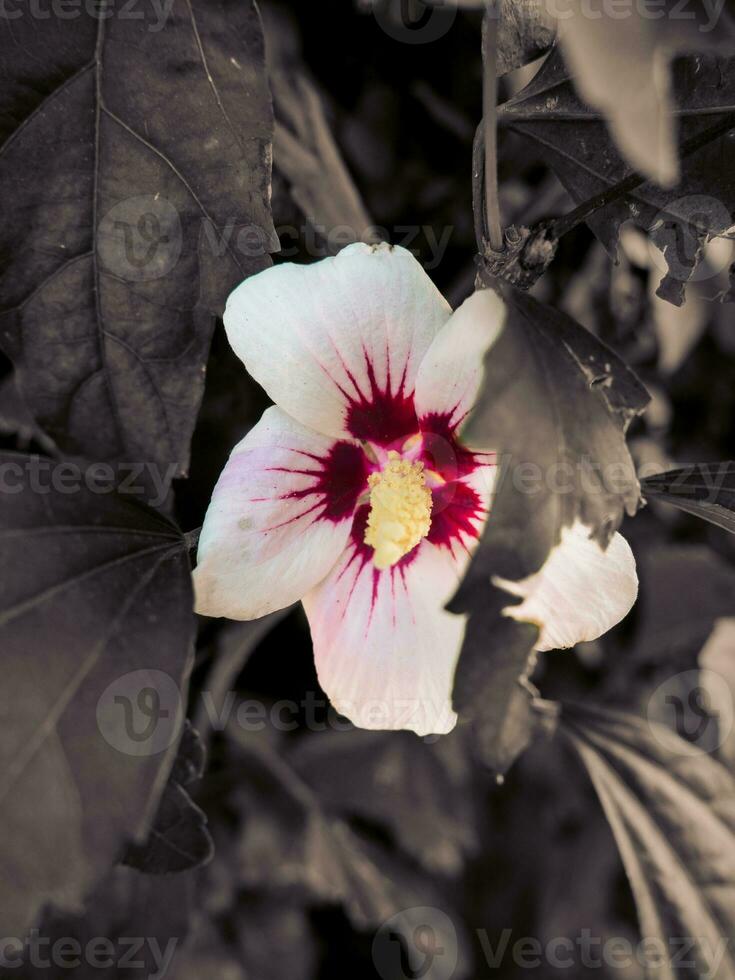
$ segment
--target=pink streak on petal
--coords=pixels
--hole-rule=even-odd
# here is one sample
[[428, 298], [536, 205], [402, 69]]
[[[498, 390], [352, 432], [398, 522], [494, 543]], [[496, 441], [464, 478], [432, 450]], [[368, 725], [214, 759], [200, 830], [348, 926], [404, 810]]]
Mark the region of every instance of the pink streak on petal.
[[321, 470], [315, 472], [314, 484], [310, 487], [292, 491], [283, 496], [292, 499], [299, 499], [319, 494], [322, 498], [320, 502], [321, 510], [317, 518], [338, 523], [351, 515], [356, 508], [358, 499], [367, 486], [367, 480], [371, 467], [361, 448], [348, 442], [335, 442], [327, 457], [321, 460]]
[[290, 474], [306, 477], [310, 480], [305, 486], [277, 493], [245, 498], [251, 503], [268, 503], [275, 500], [294, 501], [304, 500], [304, 506], [274, 525], [261, 530], [270, 531], [291, 524], [312, 514], [311, 523], [322, 519], [337, 524], [353, 515], [360, 495], [367, 489], [367, 478], [373, 467], [360, 447], [349, 442], [339, 441], [333, 444], [326, 455], [320, 456], [298, 450], [289, 451], [313, 459], [315, 465], [307, 467], [282, 465], [260, 465], [260, 460], [272, 455], [272, 450], [260, 448], [243, 455], [241, 459], [236, 458], [229, 472], [225, 471], [220, 480], [220, 493], [230, 485], [240, 488], [244, 480], [238, 464], [263, 472]]

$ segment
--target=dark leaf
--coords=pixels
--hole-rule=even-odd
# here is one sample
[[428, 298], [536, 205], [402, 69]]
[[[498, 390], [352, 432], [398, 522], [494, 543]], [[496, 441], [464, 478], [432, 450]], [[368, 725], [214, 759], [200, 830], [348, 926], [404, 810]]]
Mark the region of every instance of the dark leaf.
[[717, 463], [701, 463], [646, 478], [640, 483], [645, 498], [661, 500], [735, 534], [735, 461], [724, 461]]
[[210, 861], [213, 851], [213, 844], [206, 826], [206, 817], [202, 810], [193, 803], [185, 788], [200, 778], [203, 772], [206, 759], [205, 749], [199, 736], [187, 720], [173, 767], [147, 839], [143, 844], [132, 844], [125, 854], [124, 863], [148, 874], [164, 874], [189, 870]]
[[[529, 659], [539, 628], [501, 615], [501, 610], [513, 603], [507, 593], [489, 584], [494, 575], [517, 582], [540, 569], [565, 528], [579, 519], [605, 547], [626, 512], [633, 515], [639, 505], [639, 486], [624, 437], [629, 423], [647, 404], [648, 396], [632, 372], [612, 352], [571, 319], [510, 287], [502, 291], [509, 310], [503, 331], [486, 358], [484, 383], [463, 435], [471, 445], [497, 448], [499, 472], [485, 534], [451, 608], [470, 615], [455, 682], [454, 699], [458, 711], [481, 722], [485, 756], [493, 767], [503, 773], [529, 737], [531, 693], [517, 684], [530, 668]], [[564, 475], [565, 492], [553, 492], [559, 473]], [[522, 474], [537, 474], [530, 490]]]
[[0, 520], [3, 549], [0, 627], [3, 683], [0, 692], [3, 737], [0, 752], [0, 797], [4, 818], [0, 852], [0, 920], [11, 935], [22, 935], [46, 902], [62, 908], [77, 908], [128, 843], [146, 836], [176, 752], [193, 644], [192, 585], [182, 534], [158, 514], [121, 494], [97, 492], [71, 465], [6, 453], [0, 463], [6, 488]]
[[[735, 780], [722, 764], [665, 728], [628, 714], [574, 704], [562, 706], [562, 729], [583, 760], [614, 833], [638, 909], [641, 935], [659, 948], [649, 959], [647, 976], [660, 980], [677, 980], [697, 976], [728, 977], [735, 974], [735, 960], [728, 940], [735, 932]], [[687, 954], [680, 956], [685, 942]]]
[[269, 211], [271, 114], [259, 18], [252, 0], [174, 0], [169, 9], [144, 4], [135, 15], [103, 1], [99, 11], [83, 5], [74, 18], [35, 15], [27, 8], [19, 18], [0, 18], [0, 184], [4, 209], [0, 238], [0, 343], [16, 364], [18, 386], [34, 417], [65, 453], [93, 459], [154, 465], [162, 482], [187, 473], [191, 435], [202, 392], [207, 352], [215, 319], [234, 284], [268, 264], [268, 251], [277, 247]]
[[[673, 73], [674, 94], [681, 137], [681, 182], [667, 190], [632, 173], [608, 134], [602, 116], [579, 99], [558, 50], [554, 51], [528, 86], [500, 108], [500, 121], [537, 142], [576, 204], [594, 203], [584, 218], [612, 256], [616, 255], [619, 226], [629, 219], [649, 230], [653, 241], [663, 252], [670, 270], [658, 293], [678, 305], [683, 301], [683, 289], [700, 259], [704, 242], [729, 230], [735, 203], [735, 185], [729, 175], [735, 166], [732, 141], [727, 134], [735, 125], [735, 74], [731, 69], [733, 60], [695, 57], [678, 60]], [[565, 217], [551, 226], [565, 227]]]

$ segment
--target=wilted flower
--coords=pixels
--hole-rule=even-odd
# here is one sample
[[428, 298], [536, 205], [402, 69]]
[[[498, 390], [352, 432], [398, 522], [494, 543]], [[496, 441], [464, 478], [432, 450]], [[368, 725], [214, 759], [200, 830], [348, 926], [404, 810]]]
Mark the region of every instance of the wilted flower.
[[[462, 444], [457, 433], [472, 405], [481, 380], [483, 356], [502, 330], [505, 309], [499, 296], [489, 291], [474, 294], [454, 313], [410, 253], [400, 248], [356, 244], [334, 257], [306, 266], [281, 264], [247, 280], [230, 295], [224, 319], [230, 344], [275, 403], [234, 450], [215, 488], [201, 534], [195, 583], [199, 613], [249, 620], [302, 599], [309, 620], [319, 681], [335, 707], [362, 728], [408, 728], [420, 734], [448, 732], [457, 720], [451, 706], [452, 681], [464, 630], [464, 619], [443, 609], [457, 587], [488, 514], [496, 470], [494, 453], [474, 451]], [[580, 525], [566, 531], [541, 571], [522, 582], [501, 584], [525, 600], [507, 613], [540, 623], [539, 650], [595, 638], [625, 615], [635, 599], [637, 584], [633, 554], [619, 534], [604, 553]]]

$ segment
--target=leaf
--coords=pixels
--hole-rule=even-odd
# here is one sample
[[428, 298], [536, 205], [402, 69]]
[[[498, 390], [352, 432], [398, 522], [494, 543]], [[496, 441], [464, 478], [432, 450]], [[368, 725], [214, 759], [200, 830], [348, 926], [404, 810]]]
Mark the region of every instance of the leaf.
[[574, 704], [562, 706], [562, 730], [580, 756], [590, 776], [615, 837], [637, 905], [641, 935], [658, 949], [650, 957], [646, 975], [657, 980], [676, 980], [696, 976], [727, 977], [735, 974], [735, 960], [728, 940], [735, 932], [735, 780], [722, 764], [682, 740], [667, 728], [624, 713]]
[[[673, 93], [682, 141], [682, 175], [677, 187], [667, 190], [633, 174], [607, 134], [602, 116], [579, 99], [558, 50], [553, 52], [527, 87], [499, 109], [499, 121], [539, 144], [547, 161], [579, 207], [590, 206], [583, 218], [614, 257], [620, 225], [629, 219], [649, 230], [654, 243], [662, 249], [670, 270], [657, 293], [677, 305], [682, 304], [684, 288], [701, 257], [703, 243], [728, 231], [735, 206], [735, 184], [729, 176], [735, 166], [735, 151], [727, 133], [735, 124], [735, 74], [732, 60], [697, 57], [677, 60], [673, 74]], [[564, 229], [569, 222], [563, 217], [550, 227]]]
[[0, 472], [6, 488], [0, 520], [3, 554], [0, 608], [0, 658], [3, 680], [0, 697], [3, 736], [0, 748], [0, 920], [9, 935], [22, 935], [46, 903], [74, 911], [131, 841], [145, 838], [176, 753], [193, 645], [192, 586], [186, 551], [181, 533], [163, 517], [120, 493], [95, 492], [89, 477], [69, 464], [5, 453], [0, 458]]
[[701, 463], [645, 478], [640, 482], [645, 498], [661, 500], [735, 534], [735, 461], [724, 461], [716, 463]]
[[703, 51], [732, 52], [735, 41], [735, 22], [729, 10], [704, 4], [694, 4], [685, 11], [677, 0], [664, 0], [652, 19], [648, 10], [632, 4], [621, 17], [619, 11], [611, 11], [605, 1], [579, 0], [556, 14], [560, 20], [560, 41], [582, 97], [604, 113], [616, 144], [631, 166], [663, 186], [673, 186], [678, 180], [678, 172], [669, 63], [676, 54]]
[[202, 393], [207, 352], [215, 319], [233, 285], [269, 263], [267, 252], [277, 246], [269, 211], [271, 114], [259, 20], [252, 0], [173, 0], [166, 15], [152, 4], [130, 13], [103, 0], [99, 9], [82, 5], [75, 18], [0, 18], [0, 176], [4, 218], [0, 232], [0, 344], [14, 361], [20, 393], [37, 421], [63, 452], [93, 460], [123, 461], [155, 467], [161, 482], [187, 473], [191, 434]]
[[[489, 584], [495, 575], [516, 582], [539, 570], [564, 529], [579, 519], [605, 547], [626, 512], [634, 515], [639, 505], [639, 486], [624, 437], [630, 421], [647, 406], [648, 396], [632, 372], [609, 349], [571, 319], [516, 289], [502, 288], [508, 311], [504, 329], [486, 356], [484, 380], [473, 411], [462, 433], [468, 444], [497, 450], [499, 471], [486, 530], [459, 591], [450, 604], [451, 611], [470, 614], [455, 681], [454, 702], [458, 711], [480, 722], [485, 757], [498, 772], [505, 771], [529, 737], [533, 716], [530, 710], [531, 693], [517, 684], [531, 670], [530, 657], [539, 627], [503, 616], [502, 610], [513, 603], [506, 592]], [[560, 476], [564, 481], [564, 492], [553, 492]]]
[[124, 863], [148, 874], [166, 874], [190, 870], [208, 862], [213, 855], [213, 842], [206, 828], [207, 819], [202, 810], [193, 803], [185, 788], [202, 777], [206, 758], [204, 746], [197, 732], [186, 720], [177, 755], [147, 839], [143, 844], [132, 844], [125, 854]]

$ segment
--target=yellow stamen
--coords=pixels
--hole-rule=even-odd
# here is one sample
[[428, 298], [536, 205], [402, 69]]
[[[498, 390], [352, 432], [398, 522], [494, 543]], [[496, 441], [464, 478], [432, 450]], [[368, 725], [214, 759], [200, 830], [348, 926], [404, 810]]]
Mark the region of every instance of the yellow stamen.
[[364, 542], [374, 548], [373, 562], [378, 569], [385, 569], [393, 565], [409, 552], [428, 534], [431, 524], [432, 494], [426, 486], [423, 463], [404, 460], [396, 451], [389, 451], [387, 464], [381, 472], [372, 474], [368, 479], [370, 490], [370, 509]]

